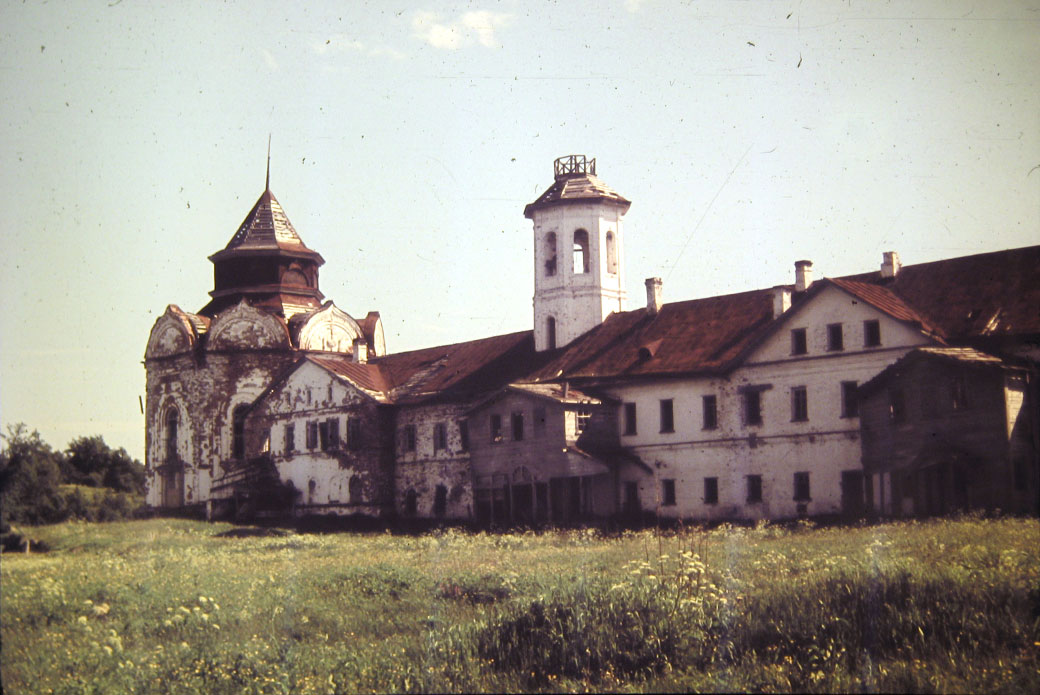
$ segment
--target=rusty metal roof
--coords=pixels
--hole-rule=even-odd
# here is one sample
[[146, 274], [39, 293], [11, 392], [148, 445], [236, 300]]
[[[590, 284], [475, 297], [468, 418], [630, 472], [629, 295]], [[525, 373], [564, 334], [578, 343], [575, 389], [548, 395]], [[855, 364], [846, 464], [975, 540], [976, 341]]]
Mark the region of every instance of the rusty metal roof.
[[210, 260], [216, 260], [230, 255], [276, 251], [298, 256], [304, 256], [314, 259], [320, 265], [325, 262], [318, 253], [306, 247], [274, 195], [268, 187], [261, 195], [225, 248], [212, 256]]
[[506, 387], [510, 390], [550, 400], [567, 405], [598, 405], [603, 403], [602, 399], [562, 384], [552, 383], [537, 384], [531, 383], [511, 383]]
[[356, 386], [369, 392], [378, 400], [388, 401], [390, 388], [380, 367], [376, 364], [354, 362], [351, 356], [343, 356], [335, 355], [323, 356], [313, 355], [307, 355], [306, 359], [324, 368], [330, 372], [351, 382]]
[[872, 393], [894, 379], [901, 378], [913, 364], [924, 361], [936, 361], [950, 364], [991, 369], [997, 368], [1005, 370], [1019, 371], [1027, 368], [1010, 363], [1003, 359], [969, 347], [935, 347], [927, 346], [913, 349], [868, 381], [859, 387], [859, 393], [864, 395]]

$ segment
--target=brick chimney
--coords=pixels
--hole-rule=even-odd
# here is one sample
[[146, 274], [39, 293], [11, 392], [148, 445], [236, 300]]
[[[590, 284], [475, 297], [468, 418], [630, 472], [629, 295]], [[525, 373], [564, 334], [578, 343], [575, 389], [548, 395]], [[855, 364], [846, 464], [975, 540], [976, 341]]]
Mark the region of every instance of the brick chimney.
[[901, 263], [897, 252], [891, 251], [883, 252], [883, 261], [880, 268], [880, 273], [882, 278], [887, 279], [895, 278], [901, 269]]
[[647, 311], [649, 315], [656, 315], [660, 310], [662, 306], [662, 280], [658, 277], [652, 277], [645, 280], [647, 296]]
[[773, 318], [777, 318], [791, 307], [791, 291], [789, 287], [784, 285], [779, 285], [772, 288], [773, 304]]
[[795, 262], [795, 292], [800, 293], [805, 291], [811, 287], [813, 281], [812, 276], [812, 262], [809, 260], [800, 260]]
[[368, 359], [368, 345], [364, 338], [359, 337], [353, 340], [353, 362], [363, 364], [367, 363]]

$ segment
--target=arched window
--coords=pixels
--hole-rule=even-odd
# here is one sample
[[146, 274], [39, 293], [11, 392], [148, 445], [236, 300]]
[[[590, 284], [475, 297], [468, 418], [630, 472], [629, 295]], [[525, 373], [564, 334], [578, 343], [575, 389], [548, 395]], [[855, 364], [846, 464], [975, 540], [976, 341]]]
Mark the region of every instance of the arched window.
[[557, 341], [556, 332], [556, 320], [553, 316], [549, 316], [546, 321], [547, 337], [547, 345], [548, 349], [555, 349]]
[[355, 475], [350, 478], [349, 483], [349, 502], [352, 504], [359, 504], [362, 500], [362, 486], [360, 478]]
[[618, 274], [618, 264], [616, 242], [615, 236], [612, 231], [608, 231], [606, 235], [607, 272], [610, 274]]
[[170, 408], [166, 414], [165, 431], [165, 459], [168, 464], [177, 461], [177, 447], [179, 418], [179, 414], [176, 408]]
[[550, 232], [546, 235], [545, 242], [545, 276], [555, 276], [557, 269], [557, 237], [555, 232]]
[[242, 404], [235, 407], [232, 413], [232, 458], [240, 460], [245, 458], [245, 416], [249, 406]]
[[589, 238], [588, 232], [583, 229], [579, 229], [574, 232], [573, 255], [573, 273], [580, 274], [588, 273], [590, 269]]

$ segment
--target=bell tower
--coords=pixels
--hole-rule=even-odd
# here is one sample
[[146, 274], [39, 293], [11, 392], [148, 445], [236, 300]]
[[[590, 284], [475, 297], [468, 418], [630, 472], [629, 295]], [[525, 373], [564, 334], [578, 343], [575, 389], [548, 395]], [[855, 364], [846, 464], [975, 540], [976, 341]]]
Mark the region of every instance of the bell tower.
[[536, 350], [541, 351], [562, 347], [603, 321], [610, 314], [621, 310], [625, 298], [622, 218], [632, 204], [596, 177], [596, 160], [580, 155], [570, 155], [554, 160], [554, 183], [537, 200], [525, 206], [524, 215], [534, 223], [534, 333]]

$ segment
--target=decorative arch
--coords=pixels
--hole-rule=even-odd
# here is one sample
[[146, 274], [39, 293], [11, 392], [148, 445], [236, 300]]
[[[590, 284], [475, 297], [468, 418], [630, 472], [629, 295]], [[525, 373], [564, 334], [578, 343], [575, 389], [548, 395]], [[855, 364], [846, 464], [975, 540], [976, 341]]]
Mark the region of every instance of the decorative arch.
[[163, 315], [157, 319], [150, 333], [145, 355], [146, 359], [170, 356], [189, 352], [195, 347], [198, 337], [194, 326], [188, 314], [175, 305], [170, 304]]
[[353, 344], [356, 339], [364, 337], [361, 327], [356, 320], [329, 301], [320, 309], [308, 315], [300, 326], [297, 343], [300, 349], [351, 354], [353, 350]]
[[244, 299], [239, 303], [216, 316], [209, 331], [207, 349], [215, 350], [289, 349], [288, 331], [284, 322], [272, 315], [255, 308]]

